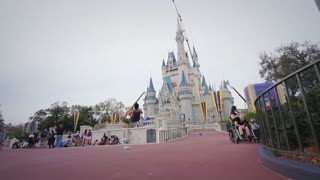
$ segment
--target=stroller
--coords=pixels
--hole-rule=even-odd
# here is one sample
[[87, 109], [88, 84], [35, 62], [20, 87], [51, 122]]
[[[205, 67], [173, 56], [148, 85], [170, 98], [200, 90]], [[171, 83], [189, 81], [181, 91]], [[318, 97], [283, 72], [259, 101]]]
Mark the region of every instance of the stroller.
[[74, 134], [72, 137], [72, 145], [77, 146], [81, 146], [82, 142], [81, 138], [79, 134]]

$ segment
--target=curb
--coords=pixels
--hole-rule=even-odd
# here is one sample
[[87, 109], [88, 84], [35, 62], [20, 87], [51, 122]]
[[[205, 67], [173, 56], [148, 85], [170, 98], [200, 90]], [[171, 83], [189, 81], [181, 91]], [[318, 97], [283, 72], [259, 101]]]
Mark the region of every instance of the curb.
[[319, 180], [320, 174], [320, 167], [314, 165], [301, 162], [292, 160], [278, 158], [273, 155], [271, 151], [260, 146], [259, 150], [259, 154], [261, 162], [265, 167], [272, 171], [276, 173], [278, 173], [286, 177], [294, 179], [311, 180]]

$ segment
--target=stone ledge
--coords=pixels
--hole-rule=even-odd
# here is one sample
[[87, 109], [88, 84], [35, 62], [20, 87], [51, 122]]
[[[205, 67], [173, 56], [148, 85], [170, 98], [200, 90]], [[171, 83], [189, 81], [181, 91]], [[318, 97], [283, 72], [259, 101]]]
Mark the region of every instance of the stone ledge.
[[271, 151], [260, 146], [259, 153], [260, 159], [263, 165], [267, 168], [273, 171], [289, 178], [296, 179], [318, 180], [320, 176], [320, 167], [314, 165], [301, 162], [297, 161], [279, 158], [274, 156]]

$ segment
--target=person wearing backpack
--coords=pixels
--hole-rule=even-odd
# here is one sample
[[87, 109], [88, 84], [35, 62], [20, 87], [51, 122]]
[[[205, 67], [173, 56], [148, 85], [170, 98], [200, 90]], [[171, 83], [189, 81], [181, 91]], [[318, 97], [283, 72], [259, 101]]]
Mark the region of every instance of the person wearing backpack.
[[133, 127], [140, 127], [140, 121], [139, 123], [140, 119], [140, 114], [144, 113], [143, 112], [139, 107], [139, 105], [140, 104], [136, 103], [135, 102], [134, 107], [131, 113], [131, 122], [133, 123]]

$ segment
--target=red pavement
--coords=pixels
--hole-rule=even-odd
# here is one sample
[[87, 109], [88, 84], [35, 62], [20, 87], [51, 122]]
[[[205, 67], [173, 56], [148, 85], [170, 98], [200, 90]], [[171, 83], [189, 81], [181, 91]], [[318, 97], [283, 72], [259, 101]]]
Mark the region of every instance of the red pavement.
[[[258, 144], [245, 143], [241, 144], [234, 144], [229, 141], [228, 137], [220, 132], [208, 131], [196, 131], [189, 136], [169, 143], [161, 144], [129, 145], [130, 150], [123, 150], [125, 145], [107, 146], [81, 147], [54, 149], [32, 149], [4, 150], [0, 151], [0, 180], [60, 180], [67, 179], [72, 180], [121, 179], [132, 180], [155, 179], [163, 179], [168, 180], [172, 179], [191, 180], [195, 179], [199, 180], [208, 179], [260, 179], [273, 179], [286, 179], [264, 168], [259, 159], [258, 154]], [[203, 132], [204, 138], [199, 138], [197, 132]]]

